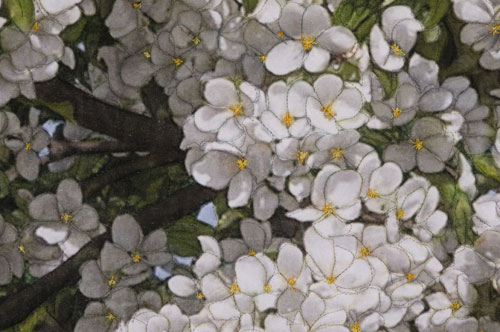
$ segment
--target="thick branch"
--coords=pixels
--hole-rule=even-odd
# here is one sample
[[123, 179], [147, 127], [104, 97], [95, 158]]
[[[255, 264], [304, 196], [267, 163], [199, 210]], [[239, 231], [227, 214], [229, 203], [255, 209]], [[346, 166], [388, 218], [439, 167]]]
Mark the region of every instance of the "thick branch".
[[169, 154], [177, 154], [181, 136], [180, 129], [171, 124], [166, 124], [158, 122], [150, 118], [127, 111], [99, 100], [82, 90], [58, 78], [36, 84], [36, 90], [37, 98], [45, 102], [57, 103], [70, 102], [74, 108], [74, 119], [79, 125], [92, 130], [115, 138], [124, 143], [138, 144], [141, 151], [152, 151], [154, 150]]
[[123, 143], [123, 142], [114, 140], [112, 141], [84, 141], [76, 142], [68, 141], [52, 140], [50, 144], [50, 162], [56, 161], [75, 154], [85, 154], [104, 153], [125, 152], [138, 151], [140, 148], [140, 144]]
[[[0, 329], [8, 328], [22, 321], [35, 309], [59, 290], [67, 285], [76, 283], [80, 279], [79, 270], [80, 265], [86, 261], [98, 257], [101, 248], [106, 240], [110, 240], [110, 234], [106, 233], [95, 238], [72, 257], [52, 272], [39, 279], [33, 284], [7, 297], [0, 305]], [[166, 225], [175, 220], [196, 209], [204, 203], [215, 198], [216, 193], [209, 189], [194, 184], [175, 193], [165, 201], [146, 209], [136, 216], [145, 233]]]

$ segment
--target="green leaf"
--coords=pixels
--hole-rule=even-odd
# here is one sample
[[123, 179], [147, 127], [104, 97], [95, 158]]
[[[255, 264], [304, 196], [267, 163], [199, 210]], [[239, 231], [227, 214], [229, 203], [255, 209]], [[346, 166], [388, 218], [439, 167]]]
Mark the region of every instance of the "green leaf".
[[332, 72], [337, 75], [341, 77], [344, 81], [348, 81], [359, 82], [361, 75], [360, 71], [358, 67], [352, 64], [347, 62], [343, 62], [339, 67], [337, 70], [333, 70]]
[[2, 172], [0, 170], [0, 199], [5, 197], [9, 192], [9, 188], [10, 184], [8, 179], [6, 175]]
[[258, 0], [243, 0], [243, 6], [247, 14], [249, 14], [253, 12], [256, 7], [258, 3]]
[[431, 28], [438, 24], [448, 11], [451, 1], [449, 0], [427, 0], [427, 4], [429, 8], [429, 12], [424, 21], [424, 25], [426, 29]]
[[72, 123], [74, 123], [74, 109], [72, 104], [68, 102], [55, 103], [54, 101], [53, 103], [47, 102], [42, 102], [42, 104], [54, 112], [58, 114], [64, 118], [66, 120]]
[[[434, 61], [439, 62], [443, 53], [448, 45], [449, 38], [448, 37], [448, 31], [444, 26], [437, 26], [431, 30], [427, 30], [423, 33], [418, 35], [417, 43], [415, 47], [415, 51], [426, 58]], [[430, 38], [436, 38], [436, 40], [431, 41]], [[433, 35], [436, 34], [436, 36]]]
[[167, 229], [168, 243], [170, 249], [174, 254], [185, 257], [188, 256], [198, 256], [201, 252], [201, 247], [198, 241], [197, 237], [201, 235], [208, 235], [212, 236], [214, 233], [214, 229], [209, 226], [198, 221], [192, 217], [184, 217], [176, 222]]
[[374, 68], [373, 71], [376, 75], [380, 82], [384, 90], [385, 94], [385, 99], [388, 99], [392, 97], [395, 93], [398, 87], [398, 81], [397, 74], [395, 73], [386, 72], [382, 70]]
[[30, 31], [32, 29], [34, 21], [34, 6], [32, 0], [6, 0], [5, 3], [9, 13], [10, 18], [14, 23], [17, 26], [22, 30], [26, 32]]
[[484, 154], [472, 156], [472, 161], [475, 168], [481, 173], [485, 176], [500, 182], [500, 169], [497, 167], [495, 162], [491, 153], [486, 153]]
[[87, 21], [88, 20], [86, 16], [83, 16], [82, 18], [75, 23], [69, 26], [61, 33], [61, 37], [65, 43], [76, 43], [80, 38], [81, 37], [86, 25]]
[[448, 216], [457, 239], [462, 244], [473, 244], [473, 243], [477, 237], [472, 230], [472, 208], [467, 196], [459, 187], [453, 178], [447, 174], [430, 174], [426, 176], [440, 191], [443, 202], [443, 210]]

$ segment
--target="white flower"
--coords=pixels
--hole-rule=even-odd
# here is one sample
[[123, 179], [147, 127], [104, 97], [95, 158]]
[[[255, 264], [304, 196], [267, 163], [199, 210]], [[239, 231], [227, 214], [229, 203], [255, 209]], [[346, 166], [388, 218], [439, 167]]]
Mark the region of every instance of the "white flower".
[[474, 231], [479, 234], [481, 234], [485, 231], [500, 226], [500, 194], [491, 191], [476, 199], [472, 204], [475, 212], [473, 216], [474, 227]]
[[368, 188], [366, 192], [362, 193], [362, 197], [364, 198], [366, 207], [371, 211], [377, 213], [384, 213], [394, 207], [394, 194], [399, 187], [403, 179], [403, 174], [400, 167], [394, 163], [386, 163], [373, 171], [370, 176], [368, 182]]
[[382, 17], [382, 30], [378, 25], [374, 25], [370, 34], [370, 48], [372, 56], [376, 64], [383, 69], [389, 71], [398, 71], [405, 65], [405, 57], [411, 50], [416, 43], [417, 33], [424, 30], [422, 23], [416, 20], [410, 8], [406, 6], [393, 6], [384, 10]]
[[311, 5], [305, 8], [296, 3], [292, 2], [286, 5], [283, 9], [279, 20], [279, 24], [285, 36], [291, 39], [282, 42], [274, 47], [267, 56], [266, 67], [270, 72], [276, 75], [285, 75], [301, 68], [304, 64], [305, 69], [310, 72], [321, 72], [328, 66], [330, 59], [330, 53], [337, 55], [343, 54], [351, 50], [356, 44], [356, 40], [352, 32], [346, 28], [337, 26], [331, 27], [330, 18], [326, 9], [318, 5]]

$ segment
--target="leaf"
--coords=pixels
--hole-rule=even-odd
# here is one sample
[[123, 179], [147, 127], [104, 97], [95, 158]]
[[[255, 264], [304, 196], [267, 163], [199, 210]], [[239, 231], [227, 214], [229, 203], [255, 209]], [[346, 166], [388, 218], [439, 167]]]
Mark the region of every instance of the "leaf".
[[10, 18], [14, 23], [17, 26], [22, 30], [26, 32], [30, 31], [32, 29], [34, 21], [34, 6], [32, 0], [6, 0], [5, 3], [9, 13]]
[[341, 77], [344, 81], [348, 81], [359, 82], [361, 75], [360, 71], [358, 67], [352, 64], [347, 62], [343, 62], [337, 70], [333, 70], [332, 72], [337, 75]]
[[449, 0], [427, 0], [427, 4], [429, 8], [429, 12], [423, 22], [426, 29], [431, 28], [438, 24], [448, 11], [451, 1]]
[[88, 20], [86, 16], [83, 16], [82, 18], [75, 23], [69, 26], [61, 33], [61, 37], [65, 43], [76, 43], [80, 38], [81, 37], [86, 25], [87, 21]]
[[214, 229], [209, 226], [198, 221], [193, 217], [185, 217], [175, 222], [172, 226], [167, 228], [168, 245], [170, 249], [174, 254], [185, 257], [192, 256], [198, 256], [201, 252], [201, 247], [198, 241], [197, 237], [201, 235], [208, 235], [212, 236], [214, 233]]
[[493, 179], [500, 182], [500, 169], [497, 167], [495, 162], [491, 153], [486, 153], [484, 154], [472, 156], [472, 162], [475, 168], [486, 177]]
[[10, 185], [9, 180], [6, 175], [2, 172], [0, 170], [0, 199], [5, 197], [9, 192], [9, 187]]
[[66, 120], [72, 123], [74, 123], [74, 110], [73, 105], [69, 102], [63, 102], [59, 103], [53, 102], [42, 102], [42, 104], [54, 112], [58, 114], [64, 118]]
[[385, 99], [388, 99], [392, 97], [395, 93], [398, 87], [398, 81], [397, 74], [395, 73], [386, 72], [382, 70], [374, 68], [373, 71], [376, 75], [380, 82], [384, 90], [385, 94]]
[[477, 237], [472, 230], [472, 208], [467, 196], [459, 187], [453, 178], [447, 174], [428, 174], [427, 177], [440, 191], [443, 202], [443, 210], [448, 216], [457, 239], [460, 244], [473, 244]]
[[243, 6], [247, 14], [248, 13], [252, 13], [255, 9], [257, 7], [258, 1], [259, 0], [243, 0]]
[[[417, 43], [415, 47], [415, 51], [426, 58], [434, 61], [439, 62], [443, 53], [448, 45], [449, 39], [448, 34], [448, 30], [443, 26], [437, 26], [434, 28], [438, 31], [428, 30], [418, 36]], [[426, 40], [426, 36], [428, 36], [434, 32], [438, 34], [437, 39], [433, 41]], [[434, 39], [434, 36], [430, 37]]]

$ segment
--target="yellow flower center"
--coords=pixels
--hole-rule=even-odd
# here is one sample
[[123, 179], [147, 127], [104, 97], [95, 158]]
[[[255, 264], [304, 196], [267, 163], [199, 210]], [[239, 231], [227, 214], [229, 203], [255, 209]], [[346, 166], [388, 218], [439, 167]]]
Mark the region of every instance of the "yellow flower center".
[[410, 282], [416, 277], [415, 274], [409, 273], [406, 275], [406, 279], [409, 281], [407, 282]]
[[306, 36], [302, 35], [301, 40], [301, 41], [304, 51], [310, 51], [314, 45], [315, 43], [316, 37], [312, 38], [311, 36], [304, 37]]
[[333, 284], [337, 277], [332, 275], [332, 276], [329, 277], [325, 279], [326, 282], [331, 285], [332, 284]]
[[31, 148], [31, 144], [30, 142], [26, 142], [25, 145], [24, 150], [29, 151]]
[[233, 283], [230, 287], [230, 293], [233, 294], [234, 294], [240, 291], [240, 290], [239, 286], [235, 283]]
[[131, 256], [132, 261], [136, 263], [140, 262], [142, 258], [140, 254], [136, 252], [137, 253], [132, 253]]
[[414, 140], [416, 141], [412, 141], [413, 147], [414, 145], [415, 150], [419, 151], [420, 150], [423, 148], [423, 141], [422, 141], [417, 138], [417, 139]]
[[397, 220], [401, 220], [405, 215], [405, 214], [404, 210], [400, 209], [397, 209], [396, 216]]
[[350, 325], [350, 331], [353, 332], [362, 332], [361, 328], [359, 326], [360, 321], [355, 322], [357, 323], [351, 324]]
[[148, 59], [152, 58], [151, 57], [151, 55], [150, 51], [146, 50], [143, 52], [144, 57]]
[[264, 286], [264, 290], [266, 293], [270, 293], [270, 292], [272, 289], [272, 285], [270, 285], [267, 283], [266, 282]]
[[393, 108], [393, 113], [392, 117], [394, 118], [398, 118], [402, 112], [402, 109], [397, 107], [395, 108]]
[[60, 216], [61, 221], [65, 221], [63, 222], [68, 223], [71, 221], [72, 217], [73, 216], [67, 213], [64, 214]]
[[198, 36], [195, 36], [192, 40], [192, 42], [196, 45], [198, 45], [200, 42], [201, 41]]
[[339, 146], [336, 150], [332, 150], [331, 153], [333, 159], [337, 159], [342, 158], [345, 152], [345, 150], [341, 150], [341, 149]]
[[112, 275], [110, 279], [109, 277], [108, 283], [109, 287], [112, 287], [116, 285], [116, 281], [114, 275], [113, 276]]
[[142, 6], [140, 2], [135, 2], [132, 4], [133, 8], [138, 9], [140, 9]]
[[38, 21], [35, 21], [32, 28], [35, 33], [39, 31], [39, 25]]
[[265, 55], [262, 55], [258, 56], [258, 57], [262, 63], [266, 63], [265, 62], [267, 58], [267, 56]]
[[116, 317], [110, 312], [104, 317], [111, 321], [115, 319]]
[[24, 254], [25, 252], [25, 246], [21, 244], [21, 245], [18, 246], [18, 252]]
[[371, 247], [364, 247], [364, 245], [361, 249], [360, 254], [361, 257], [366, 257], [370, 255], [370, 251], [369, 248]]
[[500, 34], [500, 25], [489, 25], [490, 29], [489, 33], [492, 34]]
[[284, 34], [282, 31], [279, 31], [277, 34], [277, 35], [279, 38], [283, 38]]
[[291, 290], [294, 290], [294, 287], [296, 283], [296, 279], [294, 275], [293, 277], [287, 279], [287, 282]]
[[248, 254], [251, 256], [255, 256], [256, 254], [256, 252], [252, 249], [250, 249]]
[[237, 105], [230, 106], [229, 109], [233, 112], [234, 116], [238, 116], [243, 114], [243, 106], [240, 104], [235, 104]]
[[335, 212], [336, 208], [332, 207], [331, 203], [328, 203], [323, 206], [322, 210], [325, 216], [328, 215], [335, 215]]
[[181, 63], [185, 62], [180, 58], [173, 58], [172, 61], [175, 65], [177, 67], [181, 65], [183, 64]]
[[291, 125], [294, 121], [293, 117], [291, 116], [289, 112], [286, 112], [283, 118], [282, 119], [283, 125], [284, 123], [287, 127], [291, 126]]
[[248, 165], [248, 161], [245, 159], [241, 159], [237, 160], [237, 167], [241, 170], [245, 169]]
[[201, 300], [205, 299], [204, 298], [204, 297], [203, 293], [199, 292], [198, 291], [196, 297]]
[[298, 161], [299, 161], [302, 166], [309, 155], [309, 153], [304, 151], [298, 151], [296, 156]]
[[374, 190], [370, 188], [369, 190], [368, 188], [367, 194], [370, 200], [371, 199], [378, 198], [379, 196], [379, 194]]
[[331, 118], [336, 116], [337, 114], [333, 111], [332, 106], [332, 104], [331, 104], [327, 106], [322, 108], [321, 111], [327, 119], [329, 122], [331, 119]]
[[461, 306], [459, 302], [458, 301], [454, 301], [449, 307], [453, 312], [454, 313], [458, 310], [459, 310]]
[[395, 43], [394, 42], [391, 46], [391, 48], [393, 52], [396, 56], [406, 56], [406, 53], [403, 52], [399, 46]]

